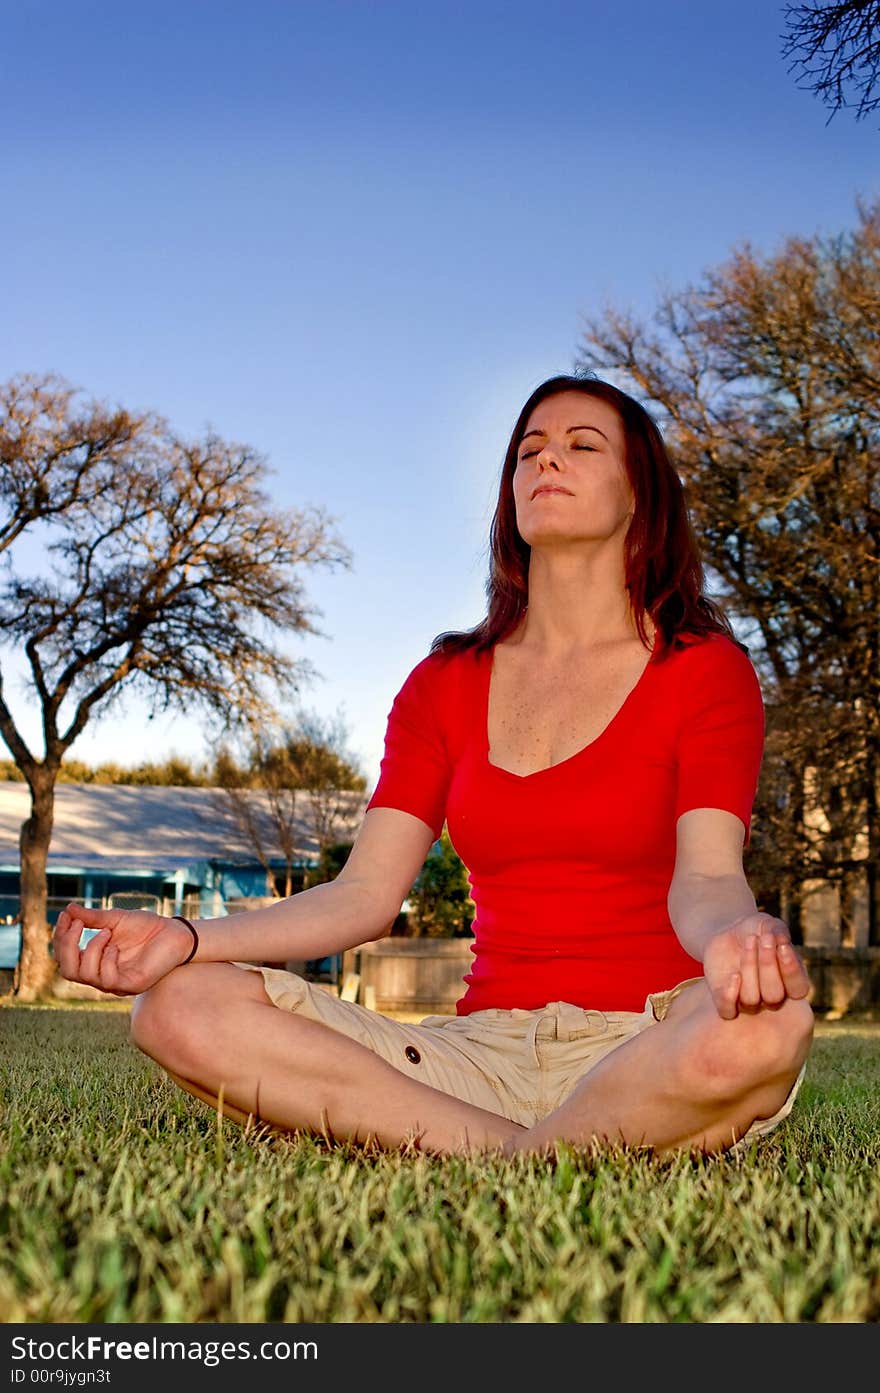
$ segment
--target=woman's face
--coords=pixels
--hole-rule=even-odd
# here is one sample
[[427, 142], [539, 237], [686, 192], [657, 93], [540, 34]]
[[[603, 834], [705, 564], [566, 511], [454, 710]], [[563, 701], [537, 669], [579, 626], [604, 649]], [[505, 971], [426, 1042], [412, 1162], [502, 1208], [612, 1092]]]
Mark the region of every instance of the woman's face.
[[529, 546], [557, 545], [580, 541], [599, 541], [624, 536], [634, 509], [634, 497], [626, 472], [623, 427], [614, 407], [600, 399], [572, 389], [543, 399], [529, 415], [518, 449], [513, 488], [518, 531]]

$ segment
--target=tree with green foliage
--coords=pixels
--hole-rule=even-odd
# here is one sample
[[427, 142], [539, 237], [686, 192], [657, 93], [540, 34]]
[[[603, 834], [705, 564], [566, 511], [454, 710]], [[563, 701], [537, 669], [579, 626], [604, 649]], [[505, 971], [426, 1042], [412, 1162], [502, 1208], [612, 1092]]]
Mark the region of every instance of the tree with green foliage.
[[353, 841], [344, 841], [327, 844], [321, 848], [317, 866], [311, 869], [308, 878], [308, 885], [328, 883], [333, 880], [339, 875], [346, 863], [353, 847]]
[[407, 899], [409, 922], [416, 934], [428, 937], [451, 937], [469, 935], [475, 914], [475, 906], [471, 897], [467, 870], [454, 848], [445, 825], [440, 837], [431, 849]]
[[[207, 764], [196, 764], [180, 755], [173, 755], [162, 761], [144, 761], [134, 766], [124, 766], [111, 761], [93, 765], [74, 759], [64, 759], [58, 771], [57, 783], [165, 787], [206, 787], [211, 785], [211, 770]], [[0, 760], [0, 781], [24, 781], [24, 774], [12, 760]]]

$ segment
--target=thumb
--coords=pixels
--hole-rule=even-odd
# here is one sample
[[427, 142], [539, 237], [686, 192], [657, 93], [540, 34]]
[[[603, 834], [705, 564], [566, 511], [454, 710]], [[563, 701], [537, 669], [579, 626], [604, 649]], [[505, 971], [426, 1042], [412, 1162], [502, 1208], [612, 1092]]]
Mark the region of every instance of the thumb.
[[716, 983], [711, 984], [711, 989], [716, 1008], [721, 1018], [727, 1020], [736, 1018], [738, 1012], [737, 1005], [742, 978], [738, 971], [727, 975]]
[[77, 920], [82, 923], [84, 927], [98, 929], [111, 929], [118, 916], [118, 911], [112, 911], [104, 909], [86, 907], [74, 902], [67, 905], [67, 912], [71, 920]]

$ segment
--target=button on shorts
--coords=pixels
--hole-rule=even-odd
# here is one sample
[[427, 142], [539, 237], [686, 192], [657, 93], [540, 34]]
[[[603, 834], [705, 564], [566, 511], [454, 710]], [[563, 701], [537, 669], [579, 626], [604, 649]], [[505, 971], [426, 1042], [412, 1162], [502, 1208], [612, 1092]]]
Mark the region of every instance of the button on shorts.
[[[537, 1009], [484, 1009], [465, 1015], [428, 1016], [418, 1023], [401, 1022], [341, 997], [286, 970], [237, 961], [234, 966], [261, 973], [268, 998], [281, 1009], [292, 1011], [337, 1030], [368, 1048], [408, 1076], [466, 1102], [530, 1128], [557, 1108], [597, 1063], [622, 1044], [663, 1019], [672, 1000], [690, 985], [704, 980], [698, 977], [684, 980], [671, 988], [647, 995], [642, 1012], [589, 1010], [558, 1000]], [[733, 1149], [741, 1150], [757, 1137], [768, 1134], [789, 1115], [804, 1076], [805, 1064], [782, 1107], [771, 1118], [755, 1120]]]

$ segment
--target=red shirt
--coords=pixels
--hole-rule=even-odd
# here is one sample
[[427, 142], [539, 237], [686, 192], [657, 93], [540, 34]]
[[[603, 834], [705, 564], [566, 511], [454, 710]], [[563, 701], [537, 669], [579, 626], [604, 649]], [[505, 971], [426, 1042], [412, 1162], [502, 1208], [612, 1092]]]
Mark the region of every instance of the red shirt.
[[597, 738], [565, 761], [523, 777], [490, 764], [487, 719], [492, 654], [431, 654], [416, 665], [395, 697], [389, 717], [379, 780], [366, 808], [393, 807], [422, 818], [439, 838], [445, 821], [453, 845], [467, 869], [475, 907], [473, 963], [456, 1010], [459, 1015], [490, 1007], [533, 1009], [558, 1000], [601, 1010], [642, 1011], [646, 996], [701, 973], [701, 966], [680, 944], [669, 919], [666, 900], [675, 862], [677, 818], [688, 809], [705, 806], [731, 811], [743, 821], [746, 847], [763, 751], [764, 709], [759, 680], [748, 654], [723, 634], [714, 634], [658, 661], [659, 646], [618, 712]]

